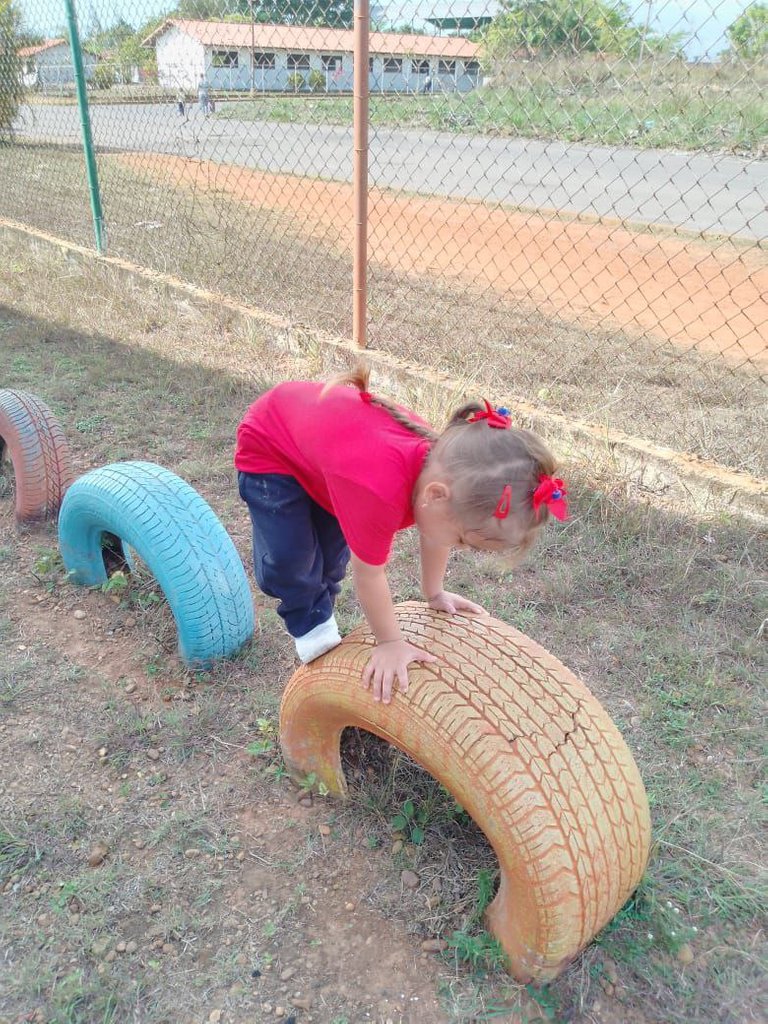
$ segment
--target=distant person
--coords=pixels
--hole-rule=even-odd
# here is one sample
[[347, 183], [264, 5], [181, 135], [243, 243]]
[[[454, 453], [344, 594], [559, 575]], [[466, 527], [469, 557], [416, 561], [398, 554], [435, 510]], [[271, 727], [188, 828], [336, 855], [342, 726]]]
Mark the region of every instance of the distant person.
[[182, 90], [179, 90], [176, 95], [177, 111], [180, 116], [184, 118], [185, 112], [185, 96]]
[[424, 93], [427, 94], [432, 92], [433, 81], [432, 78], [431, 73], [428, 73], [424, 81], [423, 90]]
[[198, 98], [200, 109], [205, 117], [209, 114], [211, 105], [210, 102], [209, 87], [204, 75], [201, 75], [198, 87]]

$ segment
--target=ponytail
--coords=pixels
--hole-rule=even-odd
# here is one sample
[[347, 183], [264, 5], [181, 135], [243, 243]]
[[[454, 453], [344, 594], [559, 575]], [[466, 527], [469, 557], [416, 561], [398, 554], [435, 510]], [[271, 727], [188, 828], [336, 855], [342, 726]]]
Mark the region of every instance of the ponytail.
[[374, 405], [385, 410], [399, 424], [411, 432], [432, 442], [436, 441], [439, 435], [427, 425], [412, 419], [392, 401], [383, 397], [370, 394], [368, 389], [370, 377], [370, 366], [364, 359], [359, 358], [351, 370], [336, 375], [326, 383], [321, 392], [321, 398], [325, 397], [329, 390], [338, 386], [351, 386], [356, 387], [367, 404]]

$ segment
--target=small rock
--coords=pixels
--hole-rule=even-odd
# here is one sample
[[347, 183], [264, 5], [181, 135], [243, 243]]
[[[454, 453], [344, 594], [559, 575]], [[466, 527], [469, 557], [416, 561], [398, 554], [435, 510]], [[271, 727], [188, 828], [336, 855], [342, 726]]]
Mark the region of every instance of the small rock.
[[216, 1009], [210, 1012], [208, 1020], [210, 1024], [219, 1024], [222, 1018], [222, 1009]]
[[401, 883], [407, 888], [414, 890], [420, 885], [420, 877], [413, 870], [406, 869], [401, 872]]
[[424, 940], [421, 944], [421, 948], [426, 952], [442, 952], [448, 948], [448, 944], [446, 940], [438, 938]]
[[320, 824], [318, 827], [319, 833], [324, 836], [330, 836], [332, 831], [330, 827], [326, 824]]
[[404, 849], [404, 844], [403, 840], [399, 839], [392, 843], [391, 851], [394, 856], [399, 853]]
[[116, 961], [117, 955], [116, 950], [112, 950], [108, 951], [104, 958], [105, 962], [110, 963]]
[[694, 953], [692, 948], [689, 943], [684, 943], [679, 949], [677, 953], [677, 960], [686, 966], [694, 961]]
[[303, 996], [297, 993], [292, 999], [293, 1006], [299, 1009], [310, 1010], [313, 1003], [313, 999], [311, 995], [307, 995]]
[[108, 936], [99, 936], [93, 943], [91, 947], [91, 952], [94, 957], [103, 957], [108, 950], [110, 941]]
[[172, 954], [176, 952], [174, 945], [170, 942], [166, 942], [162, 944], [162, 949], [163, 953], [168, 954]]
[[138, 947], [137, 942], [131, 939], [126, 945], [125, 953], [130, 954], [135, 953]]
[[193, 859], [198, 858], [201, 854], [201, 850], [194, 848], [189, 848], [184, 851], [184, 857], [187, 859]]
[[73, 617], [78, 620], [82, 620], [86, 618], [86, 613], [83, 609], [78, 609], [73, 612]]
[[285, 1008], [281, 1006], [276, 1006], [275, 1011], [275, 1016], [279, 1018], [283, 1017], [285, 1014]]
[[128, 616], [125, 621], [125, 626], [128, 628], [133, 628], [136, 624], [136, 619], [132, 616]]
[[355, 909], [355, 904], [351, 902], [347, 902], [345, 905], [345, 910], [350, 911], [354, 911]]
[[280, 977], [280, 981], [287, 981], [296, 974], [296, 967], [287, 967], [281, 972]]
[[89, 866], [94, 867], [98, 866], [103, 863], [109, 852], [109, 847], [105, 842], [99, 841], [92, 847], [88, 857], [88, 862]]
[[115, 948], [117, 952], [122, 953], [126, 951], [127, 944], [124, 940], [117, 943]]
[[134, 693], [136, 691], [137, 687], [135, 682], [129, 682], [125, 687], [125, 693], [129, 695]]
[[161, 904], [155, 903], [150, 906], [149, 910], [150, 914], [156, 914], [160, 912], [162, 908]]
[[133, 844], [136, 848], [140, 850], [145, 847], [145, 841], [140, 838], [136, 838], [132, 840]]
[[156, 748], [149, 748], [147, 751], [147, 756], [149, 760], [155, 761], [160, 758], [160, 751]]

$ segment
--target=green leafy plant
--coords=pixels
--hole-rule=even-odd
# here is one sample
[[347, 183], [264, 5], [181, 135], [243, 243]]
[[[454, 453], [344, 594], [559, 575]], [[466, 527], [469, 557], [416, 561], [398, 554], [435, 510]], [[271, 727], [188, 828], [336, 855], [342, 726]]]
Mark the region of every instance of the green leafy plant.
[[329, 793], [327, 785], [320, 780], [315, 772], [310, 772], [296, 780], [300, 788], [301, 794], [316, 793], [321, 797], [326, 797]]
[[416, 806], [413, 800], [408, 799], [402, 804], [399, 812], [391, 820], [391, 824], [394, 829], [405, 833], [410, 842], [414, 845], [421, 845], [424, 840], [426, 827], [429, 821], [429, 811], [424, 805]]
[[123, 596], [129, 590], [130, 582], [128, 575], [119, 569], [111, 575], [101, 586], [101, 591], [107, 595]]

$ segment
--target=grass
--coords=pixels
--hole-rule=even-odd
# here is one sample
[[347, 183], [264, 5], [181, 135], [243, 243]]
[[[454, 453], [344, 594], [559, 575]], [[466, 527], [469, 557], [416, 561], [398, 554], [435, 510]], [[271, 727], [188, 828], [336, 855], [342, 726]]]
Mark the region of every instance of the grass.
[[[494, 294], [492, 289], [469, 289], [373, 264], [370, 275], [371, 344], [415, 363], [426, 363], [482, 389], [507, 390], [515, 397], [761, 475], [768, 472], [764, 385], [756, 372], [729, 369], [717, 358], [700, 356], [648, 338], [600, 328], [588, 329]], [[289, 214], [246, 207], [220, 192], [188, 190], [142, 172], [132, 172], [113, 157], [103, 156], [100, 167], [111, 252], [258, 305], [298, 325], [305, 323], [344, 336], [351, 335], [350, 258], [330, 232], [324, 235]], [[51, 149], [0, 149], [0, 168], [8, 188], [2, 202], [6, 215], [91, 247], [92, 228], [81, 157]], [[102, 407], [83, 410], [76, 423], [79, 433], [97, 435], [113, 430]], [[7, 266], [14, 293], [24, 292], [28, 263]], [[146, 330], [161, 333], [168, 323], [168, 311], [160, 308], [145, 324]], [[75, 268], [58, 281], [74, 302], [79, 301]], [[204, 442], [209, 426], [203, 417], [193, 425], [193, 440]], [[179, 308], [193, 333], [197, 328], [196, 314]], [[14, 356], [23, 374], [25, 355]]]
[[[379, 127], [446, 131], [642, 147], [716, 151], [726, 150], [746, 155], [764, 155], [768, 139], [768, 79], [763, 68], [727, 64], [705, 67], [667, 59], [642, 63], [608, 57], [567, 60], [557, 58], [510, 62], [505, 72], [494, 77], [494, 84], [465, 94], [447, 93], [401, 96], [370, 95], [370, 122], [373, 130]], [[257, 100], [218, 105], [215, 117], [298, 123], [350, 125], [352, 120], [352, 98], [263, 96]]]
[[[768, 895], [760, 864], [765, 810], [764, 709], [766, 536], [759, 527], [735, 519], [695, 520], [643, 503], [606, 469], [568, 467], [576, 513], [566, 527], [548, 531], [536, 555], [512, 575], [490, 558], [459, 555], [450, 563], [450, 584], [533, 636], [584, 678], [622, 730], [640, 765], [652, 806], [656, 844], [641, 890], [594, 943], [552, 986], [526, 991], [504, 975], [480, 914], [494, 890], [496, 863], [482, 835], [424, 770], [371, 736], [350, 734], [344, 744], [352, 800], [342, 806], [321, 798], [304, 810], [284, 778], [274, 740], [279, 694], [294, 663], [269, 601], [258, 597], [258, 640], [234, 662], [192, 675], [177, 662], [173, 624], [163, 600], [139, 604], [151, 582], [83, 593], [66, 583], [52, 527], [16, 531], [7, 497], [0, 500], [0, 697], [0, 722], [8, 763], [0, 789], [2, 802], [0, 935], [13, 956], [2, 964], [5, 1005], [12, 1017], [39, 1011], [41, 1021], [176, 1020], [182, 1004], [192, 1024], [221, 1007], [233, 1019], [271, 1019], [263, 1007], [310, 990], [316, 1019], [360, 1021], [385, 1005], [379, 986], [420, 994], [421, 1012], [386, 1003], [391, 1018], [428, 1024], [526, 1017], [585, 1024], [598, 1017], [615, 1024], [758, 1024], [765, 938], [761, 916]], [[213, 308], [181, 303], [158, 288], [53, 256], [5, 246], [0, 264], [0, 319], [4, 324], [2, 385], [35, 391], [56, 410], [81, 470], [120, 458], [150, 458], [189, 478], [215, 509], [249, 564], [249, 527], [233, 485], [231, 462], [234, 427], [252, 396], [276, 378], [327, 375], [322, 353], [310, 345], [291, 354]], [[389, 574], [397, 600], [416, 597], [415, 545], [405, 534], [395, 553]], [[438, 935], [450, 943], [444, 953], [419, 961], [417, 944]], [[339, 618], [348, 626], [360, 616], [349, 587], [343, 592]], [[110, 850], [103, 868], [87, 868], [87, 853], [98, 839]], [[399, 875], [406, 867], [420, 876], [417, 890], [403, 890]], [[301, 969], [284, 994], [279, 977], [286, 965]], [[392, 953], [398, 966], [381, 981], [380, 959]], [[363, 933], [368, 927], [376, 957], [368, 961]], [[88, 618], [77, 624], [71, 611], [82, 606]]]

